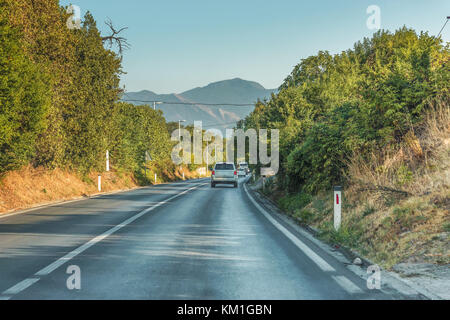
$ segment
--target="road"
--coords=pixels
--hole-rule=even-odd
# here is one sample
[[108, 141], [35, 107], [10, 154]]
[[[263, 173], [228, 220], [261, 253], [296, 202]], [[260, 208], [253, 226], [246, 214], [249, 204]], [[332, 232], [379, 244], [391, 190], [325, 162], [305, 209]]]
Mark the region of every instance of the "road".
[[[365, 282], [347, 269], [344, 265], [280, 221], [266, 217], [249, 198], [241, 178], [239, 188], [221, 186], [211, 189], [207, 180], [203, 179], [155, 186], [73, 202], [59, 204], [11, 216], [0, 218], [0, 299], [381, 299], [392, 298], [377, 290], [368, 290]], [[71, 274], [66, 272], [70, 265], [79, 268], [81, 289], [68, 290], [67, 281]]]

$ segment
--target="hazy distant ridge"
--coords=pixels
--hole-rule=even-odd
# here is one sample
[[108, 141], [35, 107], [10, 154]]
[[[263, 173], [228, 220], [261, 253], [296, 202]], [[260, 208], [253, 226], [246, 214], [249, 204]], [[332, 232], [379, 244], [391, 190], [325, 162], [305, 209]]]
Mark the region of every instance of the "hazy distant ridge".
[[[266, 89], [257, 82], [243, 80], [239, 78], [229, 80], [225, 80], [209, 84], [203, 87], [198, 87], [179, 94], [157, 94], [151, 91], [147, 90], [136, 92], [127, 92], [123, 100], [140, 100], [149, 101], [153, 100], [169, 102], [213, 103], [212, 104], [228, 103], [235, 104], [253, 104], [259, 99], [269, 98], [271, 94], [277, 90], [273, 89]], [[195, 120], [202, 120], [205, 125], [216, 125], [221, 128], [233, 126], [232, 122], [242, 119], [253, 110], [254, 106], [207, 106], [199, 104], [192, 106], [169, 104], [157, 105], [157, 108], [163, 110], [165, 118], [170, 121], [186, 120], [191, 123]], [[137, 101], [131, 103], [138, 104], [145, 104], [142, 102]]]

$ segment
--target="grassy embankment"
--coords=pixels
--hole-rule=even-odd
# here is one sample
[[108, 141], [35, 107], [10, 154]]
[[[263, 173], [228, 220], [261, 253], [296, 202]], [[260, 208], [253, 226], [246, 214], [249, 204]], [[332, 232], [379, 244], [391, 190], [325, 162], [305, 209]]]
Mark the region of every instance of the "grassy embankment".
[[343, 216], [342, 227], [338, 233], [333, 230], [333, 206], [332, 191], [312, 196], [307, 194], [287, 195], [277, 187], [276, 180], [268, 184], [264, 193], [278, 203], [281, 209], [301, 223], [318, 228], [320, 238], [331, 243], [337, 243], [353, 249], [363, 256], [389, 269], [396, 264], [402, 262], [426, 262], [440, 264], [450, 264], [449, 239], [450, 225], [450, 110], [447, 105], [437, 107], [433, 112], [429, 113], [423, 126], [417, 130], [417, 134], [406, 139], [400, 148], [380, 151], [372, 156], [372, 161], [366, 162], [354, 156], [348, 164], [348, 185], [344, 188]]

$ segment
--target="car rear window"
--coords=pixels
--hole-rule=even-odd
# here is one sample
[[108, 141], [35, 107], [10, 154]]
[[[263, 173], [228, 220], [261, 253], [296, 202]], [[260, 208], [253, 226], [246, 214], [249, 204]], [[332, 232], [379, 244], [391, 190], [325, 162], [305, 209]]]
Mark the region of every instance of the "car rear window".
[[216, 170], [234, 170], [234, 166], [233, 164], [229, 164], [224, 163], [220, 164], [216, 164], [215, 169]]

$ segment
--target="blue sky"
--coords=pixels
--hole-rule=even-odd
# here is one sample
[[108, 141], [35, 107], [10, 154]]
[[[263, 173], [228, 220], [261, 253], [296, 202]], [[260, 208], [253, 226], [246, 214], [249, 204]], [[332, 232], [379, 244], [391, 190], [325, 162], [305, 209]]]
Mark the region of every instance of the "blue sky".
[[[216, 81], [238, 77], [258, 82], [267, 88], [277, 88], [299, 61], [322, 50], [337, 53], [352, 47], [355, 42], [365, 37], [370, 37], [374, 31], [366, 27], [367, 14], [366, 10], [369, 5], [378, 5], [381, 10], [381, 28], [392, 31], [404, 25], [419, 31], [426, 31], [436, 36], [450, 13], [450, 0], [384, 0], [356, 0], [352, 1], [318, 0], [305, 1], [295, 0], [260, 1], [250, 0], [178, 0], [155, 1], [151, 0], [61, 0], [62, 5], [74, 4], [80, 7], [82, 16], [88, 9], [94, 16], [101, 30], [106, 30], [103, 22], [109, 17], [117, 27], [126, 26], [130, 28], [124, 33], [132, 47], [124, 55], [123, 67], [127, 74], [122, 77], [122, 84], [128, 91], [151, 90], [157, 93], [178, 93]], [[441, 34], [444, 41], [450, 41], [450, 22]]]

